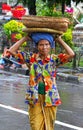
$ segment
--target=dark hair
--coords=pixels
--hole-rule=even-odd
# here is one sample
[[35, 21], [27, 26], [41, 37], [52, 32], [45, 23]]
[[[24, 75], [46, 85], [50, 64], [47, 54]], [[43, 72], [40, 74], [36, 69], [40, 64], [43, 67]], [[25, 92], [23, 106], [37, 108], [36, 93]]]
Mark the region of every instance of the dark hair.
[[[43, 39], [40, 40], [40, 41], [36, 43], [36, 46], [38, 46], [38, 44], [41, 40], [45, 40]], [[47, 40], [49, 42], [50, 46], [52, 44]]]

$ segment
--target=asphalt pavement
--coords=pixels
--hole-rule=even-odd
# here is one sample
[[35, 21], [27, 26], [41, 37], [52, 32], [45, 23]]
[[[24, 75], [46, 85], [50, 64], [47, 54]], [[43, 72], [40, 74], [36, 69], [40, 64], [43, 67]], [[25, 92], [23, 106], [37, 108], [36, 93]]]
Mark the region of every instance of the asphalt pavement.
[[[26, 89], [27, 83], [29, 78], [27, 75], [23, 75], [0, 70], [0, 130], [30, 130], [30, 125], [28, 115], [28, 107], [25, 103], [25, 98], [24, 100]], [[82, 82], [77, 83], [71, 82], [66, 82], [58, 80], [57, 83], [59, 91], [62, 101], [62, 105], [58, 107], [57, 118], [56, 122], [55, 123], [55, 130], [83, 130], [83, 86]]]

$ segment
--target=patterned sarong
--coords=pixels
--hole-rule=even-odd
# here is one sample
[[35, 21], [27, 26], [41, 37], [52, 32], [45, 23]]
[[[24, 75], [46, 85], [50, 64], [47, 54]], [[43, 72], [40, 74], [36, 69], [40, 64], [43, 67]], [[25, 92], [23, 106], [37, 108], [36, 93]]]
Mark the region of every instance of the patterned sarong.
[[29, 107], [29, 116], [30, 120], [31, 130], [54, 130], [54, 122], [56, 118], [57, 107], [55, 106], [44, 107], [43, 102], [44, 104], [44, 97], [45, 99], [44, 95], [40, 95], [39, 93], [39, 100], [38, 104], [34, 105], [35, 106], [31, 105]]

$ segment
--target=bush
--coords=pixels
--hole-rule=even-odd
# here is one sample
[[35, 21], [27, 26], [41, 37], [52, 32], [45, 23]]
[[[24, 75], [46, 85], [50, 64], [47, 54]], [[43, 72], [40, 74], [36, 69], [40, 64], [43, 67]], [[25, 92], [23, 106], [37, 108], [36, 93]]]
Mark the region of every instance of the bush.
[[25, 27], [22, 22], [19, 22], [15, 20], [10, 20], [10, 21], [5, 24], [4, 24], [3, 28], [6, 35], [7, 35], [8, 39], [11, 39], [11, 34], [15, 32], [18, 33], [20, 33], [22, 36], [26, 34], [21, 30]]

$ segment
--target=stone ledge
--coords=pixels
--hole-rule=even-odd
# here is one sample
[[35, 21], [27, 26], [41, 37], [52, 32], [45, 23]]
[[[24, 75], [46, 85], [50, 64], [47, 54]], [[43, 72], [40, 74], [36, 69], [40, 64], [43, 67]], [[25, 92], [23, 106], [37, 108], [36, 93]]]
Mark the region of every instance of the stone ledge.
[[26, 75], [29, 75], [29, 70], [24, 68], [18, 68], [14, 69], [10, 68], [4, 68], [3, 70], [10, 72], [15, 73]]
[[57, 73], [57, 80], [68, 82], [79, 83], [80, 79], [79, 80], [79, 76], [75, 76], [68, 74], [61, 73]]
[[[83, 82], [83, 79], [82, 81], [83, 78], [79, 78], [81, 77], [79, 76], [75, 76], [71, 74], [67, 74], [63, 72], [57, 72], [57, 80], [59, 80], [65, 82], [76, 83]], [[29, 76], [29, 70], [24, 68], [18, 68], [14, 69], [10, 68], [3, 68], [5, 69], [0, 69], [3, 70], [14, 73], [16, 73], [24, 75]]]

